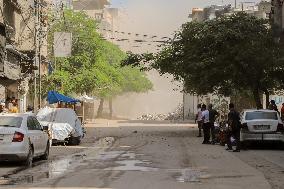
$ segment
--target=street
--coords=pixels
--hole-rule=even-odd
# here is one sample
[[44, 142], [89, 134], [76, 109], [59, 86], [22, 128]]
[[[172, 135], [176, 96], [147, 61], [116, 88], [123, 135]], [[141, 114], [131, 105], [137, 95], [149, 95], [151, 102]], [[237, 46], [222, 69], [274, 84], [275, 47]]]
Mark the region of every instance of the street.
[[80, 146], [54, 146], [51, 151], [50, 160], [46, 162], [35, 161], [35, 166], [29, 169], [22, 169], [13, 164], [2, 164], [0, 171], [0, 181], [1, 187], [41, 188], [114, 188], [123, 189], [127, 188], [138, 189], [153, 188], [157, 189], [188, 188], [216, 188], [220, 189], [224, 188], [236, 189], [240, 188], [259, 189], [277, 189], [284, 188], [283, 176], [284, 172], [284, 154], [283, 150], [276, 148], [270, 150], [273, 146], [254, 147], [240, 153], [226, 152], [222, 146], [216, 145], [201, 145], [202, 138], [197, 138], [197, 129], [195, 124], [176, 124], [165, 121], [114, 121], [98, 120], [94, 123], [87, 125], [87, 136]]

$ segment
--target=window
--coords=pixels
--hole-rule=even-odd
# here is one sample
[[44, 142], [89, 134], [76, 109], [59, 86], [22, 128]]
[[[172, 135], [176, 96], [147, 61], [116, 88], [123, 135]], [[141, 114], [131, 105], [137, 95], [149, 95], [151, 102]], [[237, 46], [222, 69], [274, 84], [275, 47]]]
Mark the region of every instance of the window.
[[277, 112], [266, 112], [260, 111], [257, 111], [253, 112], [247, 112], [246, 115], [246, 120], [264, 119], [274, 120], [278, 120]]
[[4, 116], [3, 116], [1, 116], [0, 119], [0, 127], [15, 127], [20, 128], [22, 123], [23, 118], [21, 117]]
[[37, 126], [34, 121], [33, 118], [34, 117], [28, 117], [27, 122], [27, 126], [29, 130], [37, 130]]
[[33, 120], [36, 127], [36, 130], [42, 130], [42, 126], [41, 125], [36, 118], [33, 117]]

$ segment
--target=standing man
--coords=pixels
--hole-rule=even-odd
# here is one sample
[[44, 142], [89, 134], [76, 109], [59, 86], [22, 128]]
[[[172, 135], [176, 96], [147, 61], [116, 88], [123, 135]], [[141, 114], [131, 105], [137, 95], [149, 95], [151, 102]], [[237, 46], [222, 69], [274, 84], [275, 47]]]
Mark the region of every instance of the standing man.
[[202, 107], [202, 113], [203, 127], [203, 131], [204, 139], [202, 144], [210, 144], [210, 129], [209, 116], [209, 112], [206, 108], [206, 105], [203, 104]]
[[201, 135], [203, 122], [202, 119], [202, 109], [201, 104], [198, 104], [197, 107], [198, 111], [196, 115], [195, 122], [196, 123], [197, 121], [199, 132], [199, 133], [197, 137], [202, 137], [202, 133]]
[[213, 105], [211, 104], [210, 103], [208, 107], [209, 111], [209, 121], [210, 127], [211, 139], [211, 143], [214, 144], [215, 144], [215, 128], [214, 124], [216, 120], [219, 115], [219, 114], [214, 108], [213, 110]]
[[284, 120], [284, 103], [282, 103], [281, 112], [281, 118], [283, 122]]
[[268, 109], [273, 110], [279, 112], [276, 104], [274, 100], [271, 100], [269, 105]]
[[[227, 137], [227, 144], [228, 148], [225, 150], [233, 150], [233, 152], [240, 152], [240, 128], [241, 130], [240, 116], [238, 112], [236, 111], [233, 103], [230, 103], [229, 106], [230, 111], [228, 115], [228, 123], [229, 129]], [[237, 145], [235, 150], [232, 149], [231, 137], [234, 137], [236, 141], [236, 145]]]

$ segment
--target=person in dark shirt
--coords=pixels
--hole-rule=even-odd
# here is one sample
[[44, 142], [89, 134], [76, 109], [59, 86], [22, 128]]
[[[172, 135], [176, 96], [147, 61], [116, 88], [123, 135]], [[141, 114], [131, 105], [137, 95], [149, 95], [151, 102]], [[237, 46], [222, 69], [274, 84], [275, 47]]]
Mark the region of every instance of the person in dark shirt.
[[[225, 150], [233, 150], [233, 152], [240, 152], [240, 130], [241, 126], [240, 119], [240, 114], [236, 111], [233, 103], [230, 103], [229, 106], [230, 111], [228, 114], [228, 124], [229, 128], [227, 138], [227, 145], [229, 147]], [[236, 141], [236, 148], [234, 151], [232, 148], [231, 136], [232, 138], [233, 136]]]
[[211, 139], [211, 143], [214, 144], [215, 144], [216, 140], [215, 142], [215, 128], [214, 124], [216, 120], [219, 115], [219, 114], [214, 108], [213, 110], [213, 105], [211, 104], [210, 103], [208, 107], [209, 113], [209, 121], [210, 125]]
[[274, 100], [271, 100], [269, 105], [268, 109], [273, 110], [279, 112], [276, 104]]

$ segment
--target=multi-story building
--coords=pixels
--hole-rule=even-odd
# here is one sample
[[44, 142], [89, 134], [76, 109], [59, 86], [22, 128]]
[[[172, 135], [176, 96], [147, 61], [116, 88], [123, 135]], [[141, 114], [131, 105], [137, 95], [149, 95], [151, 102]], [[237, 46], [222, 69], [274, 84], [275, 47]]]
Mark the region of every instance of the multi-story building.
[[73, 0], [73, 9], [76, 11], [83, 11], [90, 17], [97, 21], [100, 29], [98, 31], [107, 39], [111, 40], [115, 38], [114, 36], [117, 34], [115, 31], [118, 30], [117, 18], [118, 18], [120, 13], [119, 9], [107, 7], [109, 4], [110, 6], [110, 0]]
[[217, 18], [223, 15], [229, 15], [238, 12], [245, 12], [252, 16], [254, 16], [258, 18], [269, 19], [269, 17], [271, 10], [271, 3], [267, 1], [262, 1], [256, 5], [248, 6], [244, 6], [244, 3], [241, 4], [242, 6], [238, 8], [234, 8], [229, 5], [213, 5], [203, 8], [193, 8], [192, 13], [189, 17], [194, 21], [198, 21], [199, 22], [212, 19]]
[[[37, 70], [39, 66], [43, 66], [42, 62], [38, 65], [34, 65], [35, 47], [36, 42], [35, 39], [35, 19], [34, 15], [35, 9], [34, 1], [4, 0], [0, 0], [0, 6], [1, 10], [0, 17], [1, 44], [0, 61], [0, 82], [2, 90], [1, 99], [2, 101], [10, 97], [16, 97], [19, 101], [19, 107], [21, 112], [25, 112], [27, 104], [32, 102], [27, 102], [28, 93], [31, 80], [34, 78], [35, 74], [34, 70]], [[39, 45], [41, 45], [40, 51], [39, 51], [42, 56], [41, 61], [46, 57], [47, 50], [46, 42], [45, 27], [41, 25], [39, 28], [39, 32], [42, 38], [37, 38], [40, 40]], [[48, 4], [43, 0], [39, 0], [40, 8], [40, 12], [42, 13]], [[44, 17], [42, 16], [39, 23], [44, 24]], [[33, 101], [33, 99], [29, 100]]]
[[284, 11], [283, 0], [271, 0], [272, 9], [271, 10], [271, 19], [273, 24], [274, 34], [275, 38], [282, 44], [284, 44]]

